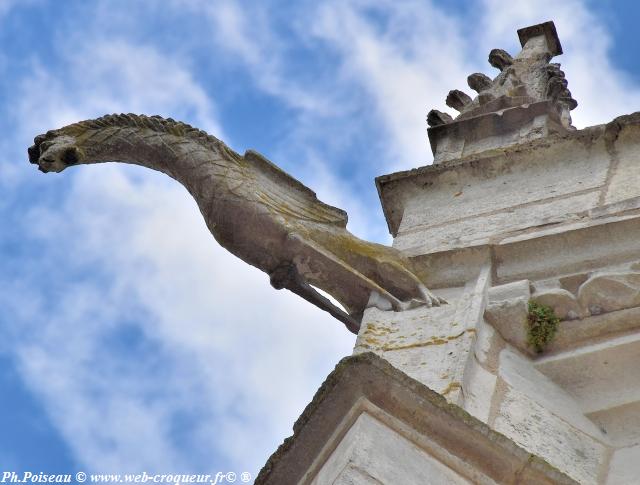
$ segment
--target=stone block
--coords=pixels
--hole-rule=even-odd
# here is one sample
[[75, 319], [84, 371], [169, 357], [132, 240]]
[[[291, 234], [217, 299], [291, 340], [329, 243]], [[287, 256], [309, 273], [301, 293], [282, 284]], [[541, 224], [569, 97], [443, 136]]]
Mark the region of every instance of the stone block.
[[520, 280], [502, 285], [496, 286], [489, 289], [488, 294], [488, 300], [489, 304], [510, 300], [519, 299], [523, 299], [528, 300], [530, 297], [530, 284], [529, 280]]
[[503, 349], [500, 354], [500, 363], [499, 376], [506, 384], [534, 401], [548, 412], [558, 417], [573, 428], [601, 441], [605, 441], [606, 437], [601, 430], [590, 420], [584, 416], [582, 408], [572, 395], [560, 385], [538, 370], [536, 368], [531, 360], [510, 349]]
[[640, 273], [628, 271], [623, 272], [605, 273], [599, 273], [595, 274], [580, 286], [578, 293], [578, 302], [591, 314], [595, 315], [631, 307], [640, 306]]
[[537, 292], [532, 295], [531, 299], [541, 304], [551, 307], [554, 311], [555, 315], [561, 320], [573, 320], [585, 316], [586, 312], [582, 308], [573, 294], [566, 290], [561, 288], [555, 288], [546, 290], [541, 292]]
[[396, 431], [365, 412], [359, 416], [311, 483], [313, 485], [372, 485], [401, 483], [466, 485], [472, 483], [422, 450]]
[[636, 371], [640, 360], [640, 333], [617, 337], [541, 358], [536, 363], [536, 368], [573, 396], [585, 413], [592, 413], [638, 401], [640, 401], [640, 373]]
[[600, 469], [606, 459], [607, 451], [606, 446], [570, 425], [565, 421], [525, 394], [513, 388], [509, 387], [506, 391], [493, 424], [493, 428], [510, 438], [527, 450], [540, 456], [552, 465], [570, 476], [582, 485], [590, 485], [598, 483]]
[[635, 446], [619, 449], [614, 452], [609, 467], [609, 474], [607, 478], [606, 485], [631, 485], [639, 482], [640, 472], [640, 444]]
[[483, 422], [488, 422], [490, 415], [492, 399], [495, 390], [497, 378], [496, 376], [481, 366], [475, 357], [471, 354], [465, 368], [463, 380], [464, 397], [463, 406], [466, 411]]
[[485, 310], [484, 317], [489, 324], [496, 330], [505, 341], [513, 345], [524, 352], [534, 355], [534, 350], [528, 347], [527, 343], [528, 325], [528, 298], [518, 298], [510, 300], [493, 302], [488, 304]]
[[402, 312], [384, 311], [370, 307], [365, 313], [354, 351], [354, 354], [371, 351], [381, 356], [393, 365], [415, 379], [446, 396], [459, 390], [462, 384], [458, 371], [472, 347], [475, 331], [466, 327], [463, 321], [457, 321], [458, 307], [467, 302], [459, 298], [444, 306], [428, 308], [424, 307]]

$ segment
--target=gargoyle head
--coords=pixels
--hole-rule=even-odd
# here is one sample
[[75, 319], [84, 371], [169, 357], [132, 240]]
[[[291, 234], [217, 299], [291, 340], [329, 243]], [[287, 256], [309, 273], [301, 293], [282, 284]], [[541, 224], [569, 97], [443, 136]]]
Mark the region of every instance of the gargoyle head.
[[82, 149], [78, 147], [75, 137], [65, 134], [56, 134], [50, 132], [44, 135], [37, 135], [34, 140], [34, 145], [28, 148], [29, 161], [37, 165], [42, 172], [60, 172], [69, 166], [76, 165], [82, 162], [85, 155]]

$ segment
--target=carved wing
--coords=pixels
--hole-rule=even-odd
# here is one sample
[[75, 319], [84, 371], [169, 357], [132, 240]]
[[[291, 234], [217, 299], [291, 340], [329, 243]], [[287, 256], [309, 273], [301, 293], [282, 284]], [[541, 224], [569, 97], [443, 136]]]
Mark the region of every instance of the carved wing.
[[286, 219], [295, 219], [346, 227], [348, 219], [347, 213], [340, 209], [321, 202], [313, 191], [283, 171], [267, 159], [255, 151], [247, 151], [244, 158], [252, 166], [255, 179], [253, 188], [260, 202], [266, 206], [273, 212], [281, 215]]

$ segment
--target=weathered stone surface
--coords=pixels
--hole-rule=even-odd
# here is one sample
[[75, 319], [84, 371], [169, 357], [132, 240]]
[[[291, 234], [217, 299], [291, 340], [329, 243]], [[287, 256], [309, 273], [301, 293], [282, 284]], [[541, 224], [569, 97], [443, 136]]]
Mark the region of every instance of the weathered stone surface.
[[561, 288], [557, 288], [535, 293], [531, 296], [531, 299], [541, 304], [551, 307], [554, 311], [555, 315], [562, 320], [573, 320], [585, 316], [585, 313], [579, 304], [575, 296], [568, 291]]
[[578, 289], [589, 277], [588, 273], [579, 273], [581, 274], [569, 275], [560, 277], [557, 279], [559, 286], [574, 295], [577, 295]]
[[[640, 132], [632, 127], [638, 122], [640, 115], [636, 114], [624, 116], [612, 121], [608, 126], [607, 146], [613, 162], [609, 180], [603, 202], [606, 204], [610, 204], [636, 198], [638, 197], [638, 187], [640, 187], [640, 171], [638, 161], [638, 154], [640, 150]], [[628, 206], [627, 210], [633, 210], [634, 206]]]
[[467, 77], [467, 82], [470, 88], [479, 93], [488, 89], [491, 87], [491, 79], [483, 73], [473, 73]]
[[[447, 250], [453, 247], [480, 246], [508, 237], [514, 234], [527, 234], [527, 230], [532, 227], [531, 222], [536, 221], [540, 227], [558, 226], [565, 223], [569, 223], [578, 219], [576, 212], [588, 205], [596, 203], [597, 193], [587, 193], [565, 198], [561, 200], [545, 200], [533, 202], [529, 205], [518, 206], [509, 211], [489, 211], [474, 218], [470, 216], [464, 216], [447, 224], [414, 227], [410, 230], [402, 230], [398, 235], [396, 247], [411, 254], [429, 251]], [[411, 212], [407, 216], [406, 225], [414, 223], [413, 217], [424, 220], [426, 214], [421, 214], [416, 211], [412, 203]], [[433, 238], [425, 239], [420, 237], [421, 231], [433, 233]], [[471, 194], [464, 198], [470, 200]]]
[[530, 290], [531, 282], [527, 279], [516, 281], [501, 285], [491, 287], [488, 291], [488, 303], [491, 304], [510, 300], [519, 299], [529, 300], [531, 296]]
[[[370, 478], [378, 479], [369, 472], [382, 474], [382, 483], [425, 483], [424, 473], [435, 473], [454, 481], [438, 481], [434, 483], [514, 484], [525, 485], [560, 485], [577, 483], [539, 458], [524, 451], [503, 435], [495, 432], [457, 406], [448, 404], [443, 398], [373, 354], [369, 353], [344, 359], [327, 379], [294, 427], [294, 436], [286, 440], [269, 460], [254, 483], [284, 485], [298, 483], [308, 483], [317, 478], [316, 485], [335, 482], [328, 481], [340, 468], [339, 460], [347, 456], [354, 457], [353, 467], [348, 465], [340, 479], [365, 484]], [[388, 480], [399, 463], [403, 464], [398, 471], [403, 481]], [[354, 424], [359, 422], [352, 435], [348, 435]], [[457, 481], [456, 473], [467, 481]], [[370, 450], [373, 456], [369, 459], [365, 450]], [[341, 445], [340, 452], [333, 453]], [[377, 457], [380, 463], [373, 463]], [[363, 452], [358, 451], [362, 444]]]
[[498, 414], [493, 424], [494, 429], [508, 436], [520, 445], [534, 453], [544, 456], [552, 465], [562, 470], [581, 484], [586, 485], [598, 483], [600, 469], [604, 462], [607, 452], [606, 446], [568, 424], [560, 418], [552, 414], [535, 400], [512, 388], [508, 388], [500, 405]]
[[466, 411], [483, 422], [488, 422], [490, 417], [492, 401], [497, 381], [496, 375], [484, 368], [473, 354], [469, 359], [463, 377], [463, 381], [464, 397], [463, 406]]
[[442, 112], [438, 110], [433, 109], [428, 112], [427, 118], [427, 122], [429, 126], [436, 126], [441, 125], [452, 122], [453, 118], [449, 114]]
[[592, 413], [640, 401], [640, 373], [635, 371], [640, 360], [640, 333], [620, 336], [540, 358], [536, 363], [536, 368], [572, 395], [585, 413]]
[[595, 315], [602, 313], [633, 307], [640, 306], [640, 272], [633, 272], [628, 271], [624, 272], [595, 274], [580, 286], [578, 293], [578, 300], [583, 308], [587, 309], [590, 314]]
[[501, 49], [492, 49], [489, 54], [488, 61], [491, 66], [503, 71], [508, 67], [513, 64], [513, 57], [505, 51]]
[[465, 93], [459, 90], [451, 90], [447, 96], [446, 101], [447, 106], [451, 107], [459, 111], [463, 111], [466, 106], [471, 103], [472, 99]]
[[581, 347], [592, 343], [598, 339], [615, 337], [625, 332], [640, 330], [640, 308], [632, 308], [588, 317], [576, 320], [564, 321], [560, 322], [557, 334], [548, 346], [546, 350], [546, 354], [556, 353]]
[[[606, 183], [610, 160], [606, 151], [601, 129], [595, 133], [579, 133], [574, 136], [524, 144], [516, 150], [508, 150], [479, 159], [471, 159], [451, 167], [432, 166], [377, 180], [393, 235], [399, 235], [394, 242], [395, 247], [409, 247], [417, 245], [408, 240], [413, 232], [425, 230], [423, 240], [428, 241], [448, 229], [448, 239], [454, 238], [451, 244], [430, 245], [429, 251], [447, 249], [465, 244], [467, 240], [487, 243], [487, 236], [506, 237], [530, 227], [548, 227], [552, 224], [567, 223], [581, 220], [585, 211], [598, 205], [602, 188]], [[455, 236], [468, 226], [488, 234], [484, 238]], [[421, 185], [431, 187], [428, 192], [420, 190]], [[484, 229], [487, 224], [492, 224], [492, 229]]]
[[500, 350], [505, 346], [505, 341], [495, 329], [483, 319], [478, 325], [476, 339], [474, 346], [474, 355], [476, 359], [484, 368], [493, 373], [497, 373], [498, 365], [498, 357]]
[[633, 446], [640, 443], [640, 400], [626, 404], [587, 414], [587, 417], [603, 430], [606, 432], [606, 436], [613, 446], [618, 447], [626, 447]]
[[381, 422], [368, 413], [363, 411], [358, 417], [345, 436], [312, 481], [311, 485], [337, 484], [344, 485], [372, 485], [402, 483], [407, 484], [411, 483], [464, 485], [472, 483], [418, 447], [395, 430]]
[[560, 41], [553, 22], [548, 21], [543, 23], [518, 29], [517, 32], [522, 47], [524, 47], [528, 44], [530, 40], [542, 37], [545, 42], [545, 49], [551, 56], [561, 55], [563, 52]]
[[539, 404], [545, 411], [561, 419], [568, 425], [599, 441], [605, 441], [606, 437], [598, 427], [584, 415], [583, 410], [579, 404], [569, 392], [537, 369], [532, 361], [511, 349], [505, 349], [500, 352], [500, 363], [499, 376], [506, 384]]
[[632, 447], [623, 448], [615, 451], [612, 456], [609, 468], [609, 474], [606, 481], [606, 485], [629, 485], [637, 483], [640, 476], [640, 444]]
[[528, 311], [528, 299], [522, 298], [518, 298], [510, 300], [496, 302], [487, 304], [484, 316], [487, 322], [494, 327], [503, 339], [521, 350], [535, 356], [535, 351], [527, 345], [527, 341], [528, 325], [527, 321]]
[[521, 237], [505, 239], [494, 249], [496, 256], [501, 262], [497, 269], [498, 280], [502, 281], [522, 278], [541, 279], [560, 274], [587, 272], [625, 261], [635, 260], [640, 252], [640, 218], [615, 217], [602, 221], [587, 219], [575, 224], [560, 224], [552, 229], [531, 231]]
[[458, 298], [445, 305], [428, 309], [420, 308], [403, 312], [401, 318], [394, 312], [370, 308], [366, 310], [362, 321], [362, 325], [353, 353], [375, 352], [410, 376], [449, 398], [451, 394], [459, 390], [463, 384], [457, 371], [466, 355], [470, 351], [475, 331], [466, 327], [464, 321], [457, 321], [458, 307], [464, 303]]

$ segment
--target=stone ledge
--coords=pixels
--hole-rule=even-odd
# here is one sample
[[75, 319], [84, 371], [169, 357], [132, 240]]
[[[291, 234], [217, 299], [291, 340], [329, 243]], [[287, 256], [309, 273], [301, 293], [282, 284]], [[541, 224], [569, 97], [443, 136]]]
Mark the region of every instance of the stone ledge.
[[486, 177], [495, 176], [502, 168], [509, 169], [513, 156], [526, 152], [532, 152], [566, 142], [579, 142], [591, 147], [597, 140], [609, 147], [616, 139], [622, 130], [628, 127], [638, 128], [640, 124], [640, 112], [616, 118], [606, 125], [598, 125], [567, 133], [551, 135], [543, 138], [499, 149], [493, 149], [434, 165], [428, 165], [414, 169], [376, 177], [376, 185], [390, 233], [395, 237], [398, 233], [406, 202], [415, 191], [428, 190], [442, 174], [449, 172], [458, 176], [487, 172]]
[[[496, 432], [457, 406], [448, 404], [443, 397], [408, 376], [374, 354], [365, 353], [343, 359], [325, 381], [294, 426], [294, 434], [286, 440], [270, 458], [256, 479], [255, 484], [277, 484], [310, 483], [320, 466], [317, 461], [326, 460], [348, 430], [344, 419], [353, 414], [352, 410], [365, 399], [377, 408], [403, 423], [418, 437], [413, 440], [417, 444], [422, 439], [435, 444], [470, 469], [455, 471], [464, 475], [485, 476], [484, 483], [525, 484], [576, 484], [573, 480], [558, 471], [543, 460], [518, 447], [513, 441]], [[353, 416], [349, 427], [358, 416]]]

